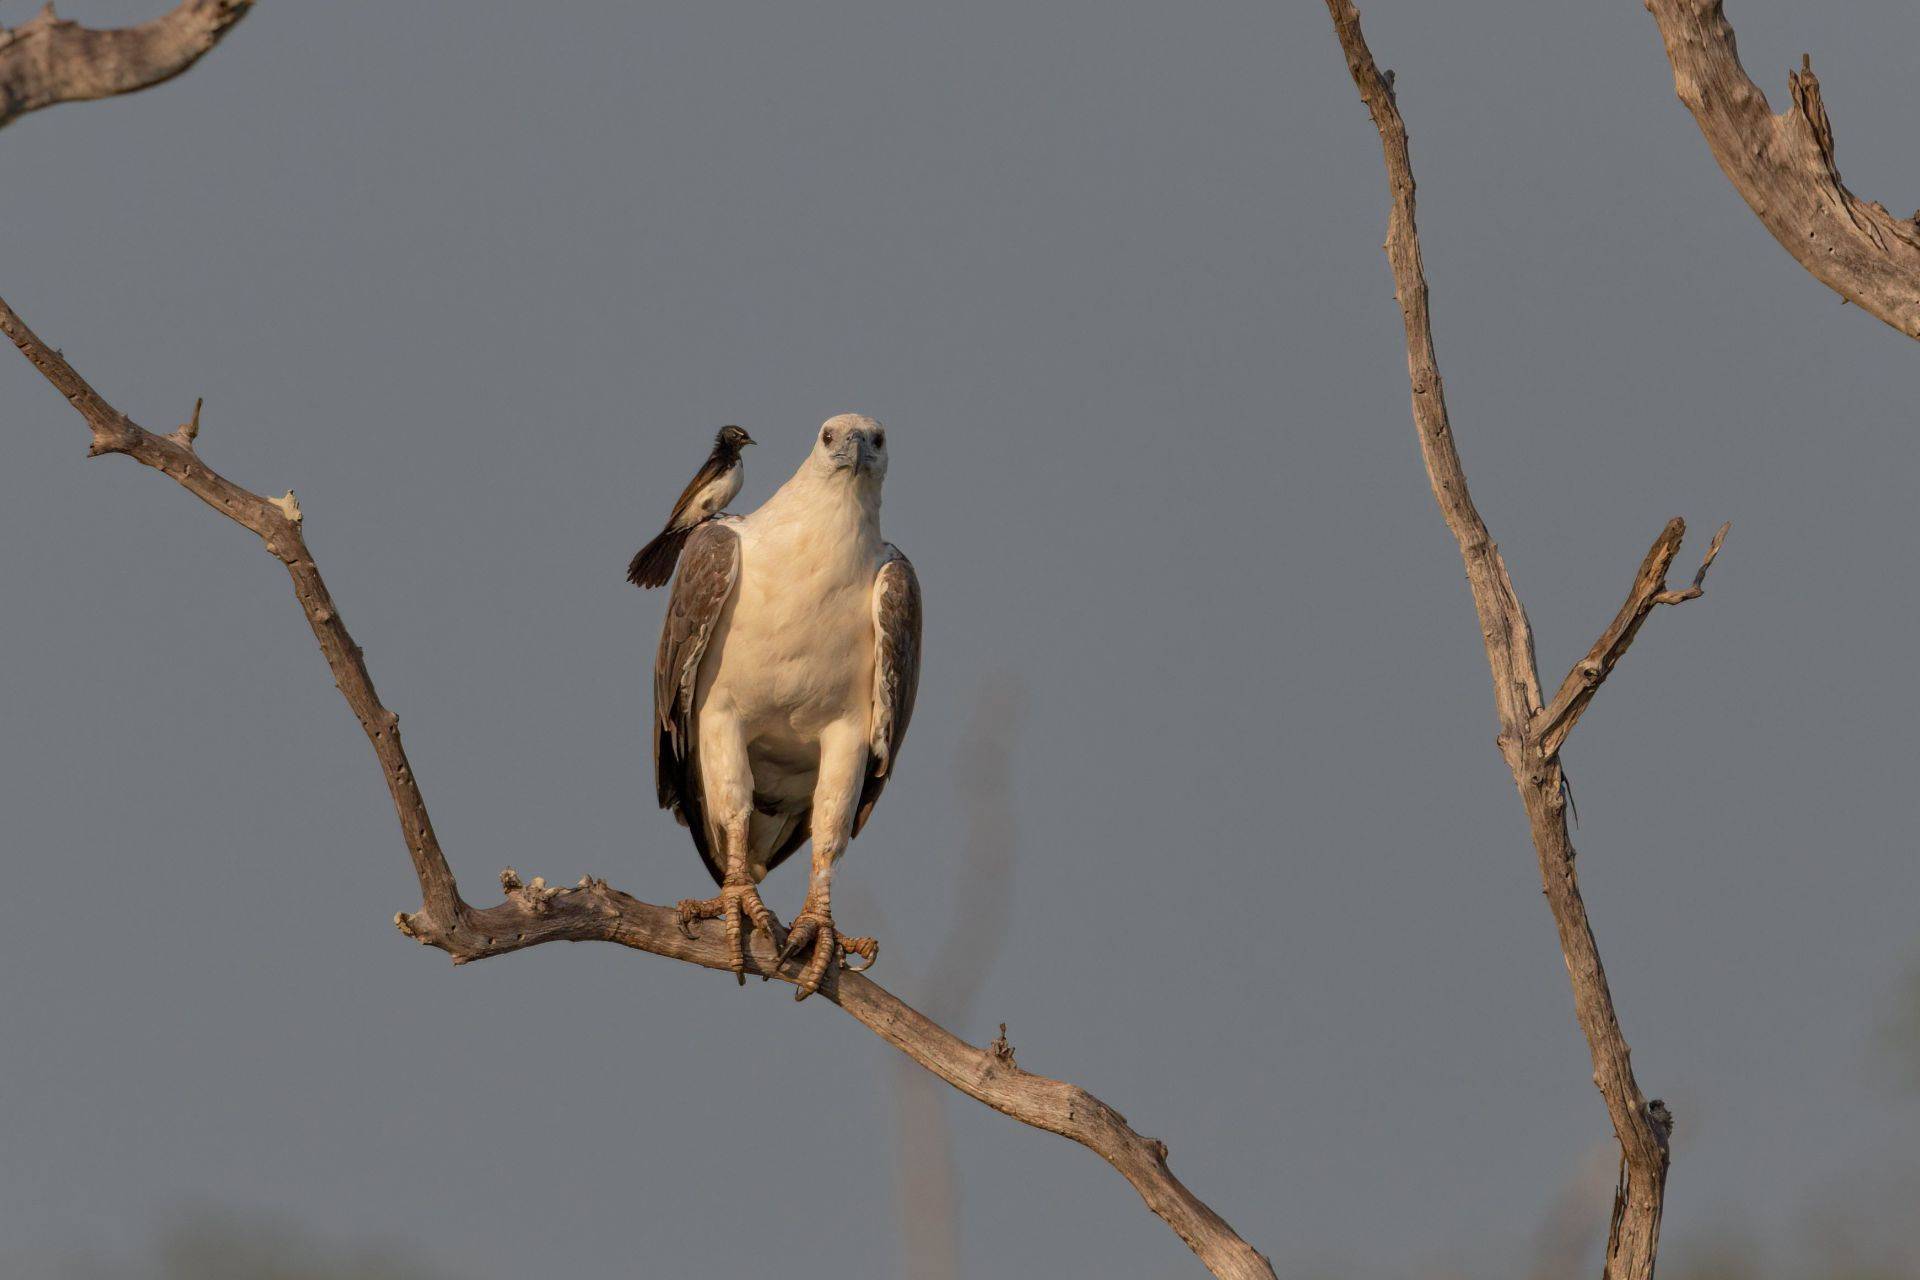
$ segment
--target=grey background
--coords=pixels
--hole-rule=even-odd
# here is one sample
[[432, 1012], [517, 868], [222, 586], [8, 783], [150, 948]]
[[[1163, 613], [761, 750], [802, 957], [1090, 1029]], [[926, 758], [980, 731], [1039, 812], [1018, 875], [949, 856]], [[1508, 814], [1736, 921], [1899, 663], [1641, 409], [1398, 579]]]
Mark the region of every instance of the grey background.
[[[1429, 498], [1410, 430], [1377, 147], [1319, 4], [267, 4], [186, 78], [145, 95], [29, 116], [0, 137], [6, 297], [123, 410], [166, 430], [205, 394], [203, 455], [242, 484], [301, 495], [312, 545], [403, 727], [440, 831], [472, 894], [506, 863], [568, 883], [588, 871], [661, 902], [707, 883], [687, 840], [652, 804], [642, 728], [661, 601], [620, 579], [722, 421], [754, 431], [744, 507], [772, 492], [831, 412], [873, 412], [895, 439], [884, 528], [916, 561], [928, 595], [927, 676], [902, 770], [840, 881], [886, 928], [884, 967], [912, 998], [950, 925], [964, 825], [954, 763], [981, 692], [1012, 672], [1031, 694], [1012, 754], [1013, 914], [966, 1026], [977, 1042], [1006, 1020], [1023, 1066], [1080, 1081], [1172, 1146], [1174, 1168], [1289, 1274], [1525, 1268], [1558, 1201], [1604, 1225], [1607, 1136], [1518, 808], [1495, 751], [1486, 671], [1456, 555]], [[905, 1271], [893, 1211], [889, 1048], [824, 1004], [606, 947], [553, 948], [456, 971], [391, 928], [417, 897], [378, 774], [273, 563], [249, 537], [125, 460], [83, 461], [84, 428], [23, 362], [0, 363], [9, 465], [0, 484], [0, 797], [8, 833], [0, 907], [0, 1260], [22, 1277], [136, 1266], [182, 1212], [257, 1218], [458, 1274], [879, 1275]], [[1737, 1231], [1784, 1259], [1833, 1214], [1857, 1238], [1897, 1223], [1920, 1121], [1884, 1046], [1917, 958], [1913, 840], [1913, 343], [1840, 304], [1775, 247], [1710, 163], [1639, 3], [1544, 6], [1373, 1], [1365, 17], [1411, 125], [1443, 367], [1467, 466], [1557, 675], [1593, 639], [1666, 516], [1736, 526], [1705, 601], [1654, 619], [1570, 746], [1585, 888], [1643, 1083], [1680, 1117], [1667, 1234], [1675, 1257]], [[954, 1101], [968, 1275], [1194, 1275], [1181, 1243], [1087, 1152]], [[1802, 48], [1815, 52], [1851, 186], [1902, 211], [1916, 199], [1907, 81], [1920, 12], [1894, 0], [1742, 0], [1742, 54], [1776, 101]], [[126, 23], [158, 5], [72, 1], [69, 17]]]

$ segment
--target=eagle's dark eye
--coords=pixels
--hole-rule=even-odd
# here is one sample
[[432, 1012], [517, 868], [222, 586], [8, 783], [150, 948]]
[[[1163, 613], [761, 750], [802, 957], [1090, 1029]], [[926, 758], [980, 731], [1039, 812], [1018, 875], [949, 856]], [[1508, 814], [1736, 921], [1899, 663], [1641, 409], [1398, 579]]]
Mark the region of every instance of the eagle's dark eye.
[[874, 439], [874, 443], [877, 448], [885, 448], [885, 434], [883, 430], [875, 434]]
[[834, 438], [834, 434], [830, 429], [822, 433], [821, 439], [823, 444], [831, 446]]

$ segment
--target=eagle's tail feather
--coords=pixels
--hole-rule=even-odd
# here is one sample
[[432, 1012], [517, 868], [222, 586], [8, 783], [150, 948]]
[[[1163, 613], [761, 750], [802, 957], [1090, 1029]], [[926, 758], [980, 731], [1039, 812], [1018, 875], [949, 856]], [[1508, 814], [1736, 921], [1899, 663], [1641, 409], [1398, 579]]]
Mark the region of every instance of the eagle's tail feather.
[[638, 588], [649, 589], [658, 587], [667, 583], [671, 577], [683, 546], [693, 526], [664, 530], [633, 556], [628, 568], [627, 580]]

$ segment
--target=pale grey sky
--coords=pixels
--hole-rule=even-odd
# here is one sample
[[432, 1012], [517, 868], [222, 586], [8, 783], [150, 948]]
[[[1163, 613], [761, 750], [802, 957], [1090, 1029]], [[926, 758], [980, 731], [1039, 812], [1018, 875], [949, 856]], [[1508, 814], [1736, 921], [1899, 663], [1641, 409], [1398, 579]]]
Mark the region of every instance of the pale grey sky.
[[[1171, 1145], [1174, 1168], [1287, 1273], [1422, 1274], [1437, 1259], [1511, 1269], [1606, 1127], [1494, 727], [1485, 666], [1457, 558], [1428, 495], [1409, 424], [1378, 149], [1319, 4], [375, 4], [266, 4], [187, 77], [138, 97], [35, 114], [0, 134], [1, 292], [121, 408], [164, 430], [204, 394], [203, 454], [240, 483], [301, 493], [310, 540], [407, 738], [449, 855], [475, 896], [503, 864], [565, 882], [590, 871], [657, 902], [703, 890], [705, 871], [650, 794], [646, 673], [662, 604], [621, 577], [724, 421], [754, 433], [743, 505], [764, 499], [834, 411], [875, 413], [894, 440], [884, 522], [927, 590], [926, 680], [901, 771], [840, 879], [885, 917], [882, 978], [924, 975], [958, 901], [956, 755], [981, 690], [1013, 671], [1030, 692], [1014, 763], [1014, 909], [966, 1035], [1007, 1022], [1023, 1066], [1080, 1081]], [[10, 464], [0, 484], [0, 799], [9, 827], [0, 910], [0, 1257], [36, 1280], [80, 1248], [119, 1259], [193, 1205], [296, 1222], [348, 1248], [379, 1239], [478, 1280], [537, 1274], [897, 1275], [886, 1046], [825, 1004], [607, 947], [552, 947], [455, 971], [390, 926], [417, 897], [378, 774], [272, 561], [242, 532], [124, 459], [84, 462], [84, 428], [22, 361], [0, 369]], [[1673, 1251], [1737, 1222], [1780, 1242], [1834, 1185], [1910, 1177], [1920, 1118], [1873, 1053], [1916, 960], [1911, 669], [1915, 348], [1795, 267], [1736, 199], [1675, 99], [1652, 22], [1637, 2], [1548, 7], [1372, 0], [1364, 14], [1411, 126], [1441, 356], [1466, 464], [1556, 672], [1586, 648], [1666, 517], [1736, 525], [1704, 601], [1653, 619], [1570, 746], [1585, 888], [1641, 1079], [1680, 1119], [1666, 1225]], [[1195, 1275], [1185, 1248], [1088, 1152], [955, 1100], [969, 1275]], [[1741, 0], [1742, 54], [1770, 95], [1811, 49], [1855, 190], [1908, 209], [1916, 154], [1904, 107], [1920, 12], [1901, 0]], [[101, 24], [148, 17], [160, 2], [70, 2], [62, 12]], [[769, 901], [790, 915], [802, 885], [778, 874]]]

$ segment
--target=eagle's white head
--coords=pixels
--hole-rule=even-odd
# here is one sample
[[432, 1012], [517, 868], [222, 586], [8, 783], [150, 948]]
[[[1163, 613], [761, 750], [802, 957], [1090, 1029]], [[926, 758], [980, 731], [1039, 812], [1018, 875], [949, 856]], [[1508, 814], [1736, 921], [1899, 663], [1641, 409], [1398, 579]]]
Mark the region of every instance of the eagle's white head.
[[823, 422], [807, 465], [821, 477], [848, 478], [856, 485], [878, 489], [886, 474], [888, 461], [886, 428], [866, 415], [848, 413], [835, 416]]

